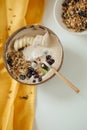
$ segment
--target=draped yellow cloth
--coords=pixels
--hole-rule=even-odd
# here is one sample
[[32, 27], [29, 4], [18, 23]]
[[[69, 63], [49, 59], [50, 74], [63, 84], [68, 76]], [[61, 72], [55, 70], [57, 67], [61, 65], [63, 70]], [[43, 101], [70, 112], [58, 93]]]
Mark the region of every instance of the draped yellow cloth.
[[44, 9], [45, 0], [0, 0], [0, 130], [32, 130], [34, 115], [34, 104], [35, 100], [36, 88], [35, 86], [23, 85], [17, 82], [10, 77], [6, 70], [4, 66], [3, 59], [3, 49], [5, 42], [9, 35], [11, 35], [14, 31], [23, 26], [31, 24], [37, 24], [41, 22]]

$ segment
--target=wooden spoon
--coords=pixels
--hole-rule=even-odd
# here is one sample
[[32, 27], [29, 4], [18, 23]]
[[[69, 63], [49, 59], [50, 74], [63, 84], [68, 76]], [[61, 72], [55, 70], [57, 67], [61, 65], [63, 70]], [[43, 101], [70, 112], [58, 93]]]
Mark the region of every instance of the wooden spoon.
[[51, 68], [58, 77], [62, 80], [71, 88], [77, 93], [79, 93], [81, 91], [73, 84], [65, 77], [54, 68], [52, 66]]

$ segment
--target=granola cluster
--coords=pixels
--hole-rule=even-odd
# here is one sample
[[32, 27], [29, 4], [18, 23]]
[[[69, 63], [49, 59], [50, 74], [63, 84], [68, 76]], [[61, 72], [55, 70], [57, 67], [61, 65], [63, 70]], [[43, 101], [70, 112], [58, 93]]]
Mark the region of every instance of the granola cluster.
[[7, 53], [7, 62], [10, 68], [11, 73], [15, 76], [16, 79], [18, 79], [22, 73], [22, 75], [26, 73], [27, 73], [27, 69], [31, 64], [31, 62], [30, 61], [26, 61], [23, 55], [22, 51], [17, 51], [13, 50], [15, 51], [11, 51]]
[[62, 4], [62, 16], [63, 22], [67, 27], [67, 28], [71, 29], [76, 32], [81, 32], [87, 30], [87, 0], [64, 0], [64, 2]]

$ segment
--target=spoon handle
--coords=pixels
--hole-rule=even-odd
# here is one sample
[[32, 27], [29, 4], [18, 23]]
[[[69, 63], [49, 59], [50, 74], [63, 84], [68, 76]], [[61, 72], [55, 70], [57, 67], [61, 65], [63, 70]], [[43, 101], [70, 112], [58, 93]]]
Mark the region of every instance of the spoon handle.
[[77, 93], [79, 93], [80, 90], [73, 84], [65, 77], [54, 68], [52, 68], [52, 69], [57, 76], [62, 80], [70, 87]]

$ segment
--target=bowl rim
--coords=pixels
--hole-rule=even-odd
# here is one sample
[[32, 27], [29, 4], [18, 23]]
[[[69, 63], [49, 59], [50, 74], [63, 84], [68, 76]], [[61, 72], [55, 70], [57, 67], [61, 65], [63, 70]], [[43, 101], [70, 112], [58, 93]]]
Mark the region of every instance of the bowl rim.
[[59, 38], [52, 30], [45, 26], [38, 24], [39, 25], [35, 24], [31, 24], [33, 25], [28, 25], [21, 28], [17, 30], [9, 36], [5, 43], [3, 52], [3, 56], [4, 64], [6, 68], [6, 69], [10, 76], [18, 82], [22, 84], [29, 85], [40, 85], [46, 82], [55, 76], [55, 73], [54, 73], [48, 78], [41, 82], [37, 83], [30, 84], [26, 83], [24, 83], [16, 79], [11, 73], [8, 68], [8, 66], [6, 62], [7, 62], [6, 59], [6, 51], [8, 46], [10, 42], [17, 33], [20, 33], [18, 32], [25, 30], [23, 29], [27, 29], [30, 28], [34, 26], [37, 27], [37, 26], [43, 28], [47, 29], [48, 30], [55, 35], [59, 42], [58, 42], [60, 45], [62, 53], [61, 52], [62, 55], [60, 64], [57, 69], [57, 71], [59, 71], [63, 63], [64, 56], [64, 52], [63, 47]]
[[[57, 5], [62, 3], [64, 0], [56, 0], [54, 4], [53, 11], [53, 15], [55, 20], [57, 24], [58, 25], [62, 28], [60, 29], [64, 29], [63, 30], [68, 32], [69, 33], [77, 35], [87, 35], [87, 30], [80, 32], [74, 32], [74, 31], [67, 28], [62, 21], [61, 21], [65, 27], [66, 28], [63, 27], [57, 19], [56, 13]], [[62, 1], [62, 2], [61, 3], [61, 1]], [[61, 17], [61, 19], [62, 19], [62, 18]]]

